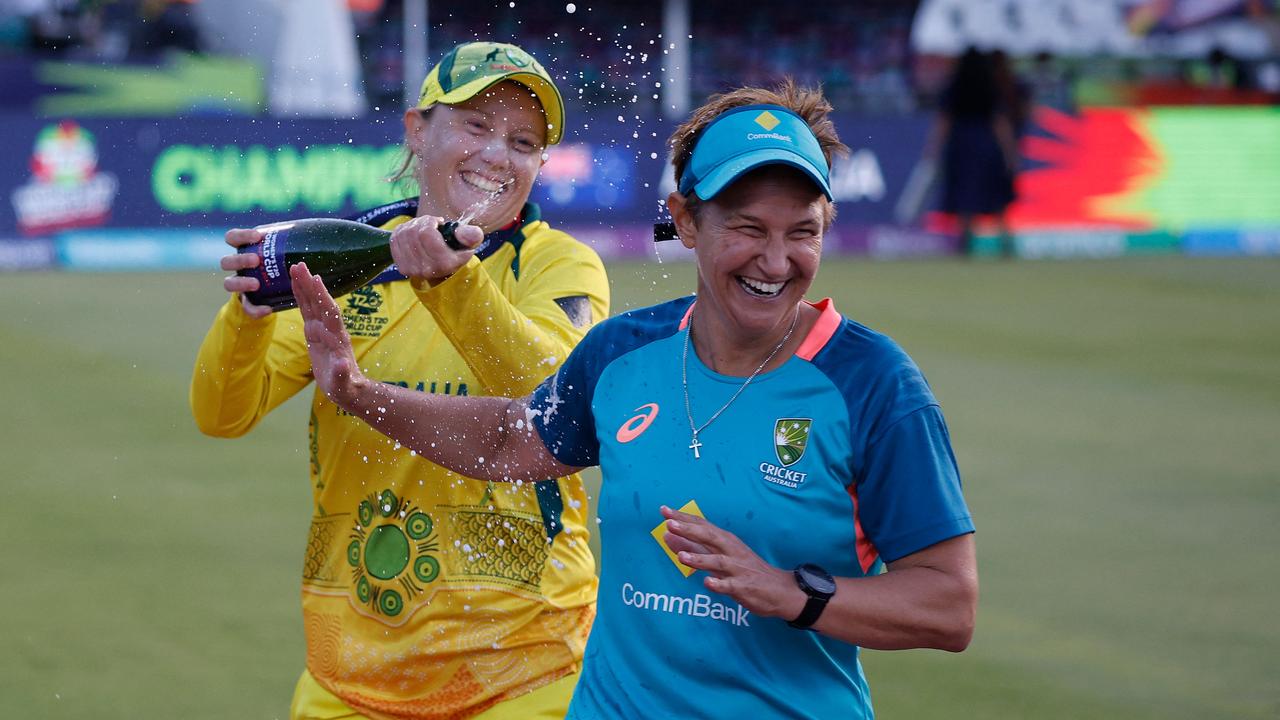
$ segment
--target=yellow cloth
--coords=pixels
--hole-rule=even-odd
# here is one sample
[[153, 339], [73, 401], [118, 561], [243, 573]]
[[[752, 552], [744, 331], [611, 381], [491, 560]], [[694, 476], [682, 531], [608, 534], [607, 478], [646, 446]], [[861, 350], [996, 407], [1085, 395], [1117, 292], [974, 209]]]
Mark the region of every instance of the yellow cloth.
[[[310, 469], [314, 508], [301, 579], [308, 670], [318, 683], [361, 714], [416, 718], [462, 718], [577, 671], [594, 613], [596, 581], [586, 525], [587, 497], [579, 476], [518, 485], [469, 480], [412, 455], [364, 423], [348, 416], [317, 391], [311, 400]], [[599, 257], [584, 245], [534, 219], [482, 262], [474, 258], [441, 285], [416, 290], [408, 280], [368, 286], [338, 299], [360, 367], [373, 379], [427, 392], [523, 396], [557, 368], [588, 327], [575, 327], [556, 299], [585, 295], [595, 322], [608, 315], [608, 283]], [[248, 432], [263, 416], [311, 382], [310, 367], [297, 310], [251, 319], [233, 296], [221, 310], [199, 350], [189, 397], [198, 426], [208, 434], [232, 438]]]
[[[518, 697], [500, 703], [473, 716], [469, 716], [469, 720], [563, 720], [571, 700], [578, 678], [577, 672]], [[296, 686], [290, 709], [290, 720], [364, 720], [368, 717], [355, 711], [317, 683], [310, 673], [304, 670]]]

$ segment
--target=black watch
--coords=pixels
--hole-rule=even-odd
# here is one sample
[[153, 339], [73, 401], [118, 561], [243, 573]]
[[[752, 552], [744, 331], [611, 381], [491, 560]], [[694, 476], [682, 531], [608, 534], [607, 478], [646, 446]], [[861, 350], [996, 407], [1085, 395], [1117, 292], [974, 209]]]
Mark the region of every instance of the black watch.
[[824, 610], [829, 599], [835, 594], [836, 585], [832, 576], [826, 570], [816, 565], [807, 563], [797, 566], [793, 571], [793, 575], [799, 587], [808, 597], [806, 604], [799, 616], [787, 623], [793, 628], [809, 629], [818, 619]]

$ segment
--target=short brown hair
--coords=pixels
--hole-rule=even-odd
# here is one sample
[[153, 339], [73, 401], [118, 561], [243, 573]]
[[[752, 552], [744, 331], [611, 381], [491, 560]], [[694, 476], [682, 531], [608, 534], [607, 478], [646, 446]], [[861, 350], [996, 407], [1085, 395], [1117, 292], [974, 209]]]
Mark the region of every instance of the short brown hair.
[[[847, 155], [849, 149], [839, 138], [833, 122], [828, 118], [833, 108], [824, 95], [820, 86], [811, 88], [798, 86], [792, 78], [788, 77], [772, 88], [748, 86], [713, 95], [673, 132], [668, 141], [675, 180], [678, 187], [683, 172], [704, 129], [716, 118], [731, 109], [747, 105], [766, 104], [778, 105], [794, 112], [805, 121], [818, 141], [829, 168], [835, 155]], [[689, 210], [695, 214], [700, 200], [695, 193], [689, 192]], [[834, 217], [834, 205], [828, 202], [827, 226]]]

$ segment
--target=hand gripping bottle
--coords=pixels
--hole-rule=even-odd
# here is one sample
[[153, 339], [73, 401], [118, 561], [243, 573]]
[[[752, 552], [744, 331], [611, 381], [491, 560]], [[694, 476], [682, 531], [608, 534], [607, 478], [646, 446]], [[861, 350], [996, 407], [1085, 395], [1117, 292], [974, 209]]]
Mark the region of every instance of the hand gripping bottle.
[[[292, 294], [288, 267], [303, 261], [312, 273], [320, 275], [332, 296], [339, 297], [367, 284], [393, 263], [390, 247], [391, 232], [353, 221], [316, 217], [262, 226], [263, 241], [240, 247], [239, 252], [257, 254], [260, 259], [258, 267], [238, 271], [238, 275], [258, 278], [260, 289], [245, 294], [250, 304], [270, 306], [275, 311], [296, 307], [297, 303]], [[455, 250], [466, 249], [453, 234], [459, 223], [449, 221], [438, 226], [448, 246]]]

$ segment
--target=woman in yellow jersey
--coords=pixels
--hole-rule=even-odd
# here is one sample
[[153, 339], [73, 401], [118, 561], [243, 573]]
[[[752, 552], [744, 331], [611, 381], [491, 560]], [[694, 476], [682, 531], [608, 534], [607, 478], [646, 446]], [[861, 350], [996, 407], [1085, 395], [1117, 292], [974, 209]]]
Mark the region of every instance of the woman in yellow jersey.
[[[520, 484], [479, 482], [448, 471], [395, 444], [315, 391], [310, 420], [312, 519], [303, 565], [302, 592], [307, 657], [290, 709], [292, 718], [560, 718], [568, 705], [595, 609], [596, 578], [587, 540], [585, 491], [578, 475]], [[366, 212], [357, 219], [392, 231], [393, 270], [341, 300], [343, 320], [363, 369], [382, 382], [433, 394], [523, 396], [563, 361], [591, 325], [608, 316], [608, 282], [595, 252], [544, 222], [528, 197], [548, 147], [559, 142], [564, 128], [563, 103], [550, 75], [529, 55], [514, 45], [480, 42], [459, 45], [446, 55], [424, 80], [418, 105], [404, 113], [407, 162], [421, 195]], [[243, 294], [258, 289], [254, 278], [231, 275], [223, 283], [231, 294], [199, 349], [190, 392], [193, 413], [202, 432], [219, 437], [237, 437], [313, 380], [298, 311], [274, 312], [248, 303]], [[436, 228], [442, 219], [475, 218], [455, 232], [462, 251], [450, 249]], [[222, 259], [223, 270], [236, 271], [257, 264], [256, 254], [232, 254]], [[261, 239], [258, 230], [229, 230], [227, 243], [236, 248]]]

